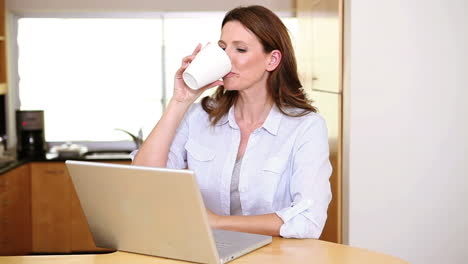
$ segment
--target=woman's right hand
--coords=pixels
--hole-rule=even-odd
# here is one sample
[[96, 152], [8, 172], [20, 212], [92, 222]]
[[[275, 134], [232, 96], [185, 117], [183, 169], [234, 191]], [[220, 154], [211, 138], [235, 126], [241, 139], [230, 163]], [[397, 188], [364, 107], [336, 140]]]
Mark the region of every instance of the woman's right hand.
[[208, 89], [216, 86], [223, 85], [222, 81], [218, 80], [199, 89], [195, 90], [190, 89], [184, 81], [182, 77], [183, 73], [201, 49], [201, 44], [198, 44], [192, 54], [183, 58], [181, 67], [177, 71], [175, 75], [174, 87], [174, 91], [172, 99], [178, 101], [176, 102], [192, 104], [204, 91]]

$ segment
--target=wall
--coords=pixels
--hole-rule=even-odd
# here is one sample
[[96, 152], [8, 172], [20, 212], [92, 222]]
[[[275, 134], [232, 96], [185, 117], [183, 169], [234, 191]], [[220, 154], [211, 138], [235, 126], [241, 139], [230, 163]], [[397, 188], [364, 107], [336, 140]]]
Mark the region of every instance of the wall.
[[345, 215], [345, 241], [354, 246], [363, 247], [397, 256], [414, 263], [466, 263], [468, 258], [466, 231], [468, 227], [468, 159], [467, 155], [468, 145], [468, 87], [467, 83], [468, 67], [468, 2], [464, 0], [398, 0], [392, 1], [350, 0], [345, 2], [345, 99], [344, 147]]
[[241, 5], [246, 5], [257, 4], [266, 6], [276, 11], [290, 11], [293, 7], [294, 0], [283, 1], [279, 0], [236, 0], [228, 1], [206, 0], [173, 0], [169, 1], [159, 0], [99, 0], [101, 1], [92, 0], [6, 0], [7, 8], [15, 12], [30, 12], [73, 11], [120, 11], [124, 12], [133, 11], [144, 11], [148, 12], [153, 11], [226, 11], [234, 7]]

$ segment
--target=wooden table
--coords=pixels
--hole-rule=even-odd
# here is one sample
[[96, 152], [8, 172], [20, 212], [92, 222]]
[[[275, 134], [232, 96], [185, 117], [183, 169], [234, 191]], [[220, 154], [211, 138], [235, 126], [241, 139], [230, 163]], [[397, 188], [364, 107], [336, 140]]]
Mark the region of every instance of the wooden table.
[[[350, 263], [361, 264], [403, 264], [407, 262], [394, 257], [366, 250], [338, 244], [318, 240], [308, 239], [305, 240], [274, 238], [273, 243], [244, 256], [231, 262], [232, 264], [255, 263], [283, 263], [287, 264], [302, 263], [327, 264], [331, 263], [335, 264], [346, 264]], [[186, 262], [136, 254], [118, 251], [113, 253], [90, 255], [47, 255], [4, 257], [0, 257], [0, 264], [59, 264], [156, 264], [165, 264], [188, 263]]]

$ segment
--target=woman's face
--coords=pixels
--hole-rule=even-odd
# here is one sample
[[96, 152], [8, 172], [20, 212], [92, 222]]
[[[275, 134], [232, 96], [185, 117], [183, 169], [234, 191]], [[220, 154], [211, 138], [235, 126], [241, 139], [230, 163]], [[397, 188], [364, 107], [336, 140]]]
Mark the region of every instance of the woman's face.
[[218, 43], [220, 47], [224, 49], [230, 58], [232, 64], [232, 68], [230, 73], [223, 77], [225, 90], [244, 90], [252, 87], [263, 86], [266, 88], [266, 83], [268, 76], [268, 72], [266, 68], [270, 60], [270, 56], [263, 51], [263, 46], [254, 34], [243, 26], [239, 21], [231, 21], [226, 23], [222, 29], [221, 38]]

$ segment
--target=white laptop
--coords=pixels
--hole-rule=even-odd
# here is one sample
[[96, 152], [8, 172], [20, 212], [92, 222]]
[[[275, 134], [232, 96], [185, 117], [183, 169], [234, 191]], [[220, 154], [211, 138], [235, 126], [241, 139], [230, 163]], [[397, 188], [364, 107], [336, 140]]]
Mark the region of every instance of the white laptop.
[[193, 171], [187, 170], [180, 170], [80, 161], [65, 161], [95, 242], [95, 246], [143, 254], [202, 263], [224, 263], [236, 258], [272, 242], [272, 237], [268, 236], [211, 229], [208, 223], [205, 207]]

